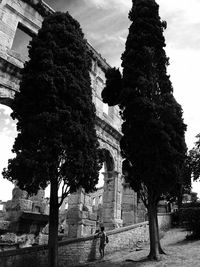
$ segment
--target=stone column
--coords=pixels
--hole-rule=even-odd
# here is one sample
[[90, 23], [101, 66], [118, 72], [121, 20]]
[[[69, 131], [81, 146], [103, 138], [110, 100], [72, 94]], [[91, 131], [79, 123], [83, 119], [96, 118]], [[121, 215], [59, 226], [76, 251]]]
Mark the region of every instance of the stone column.
[[128, 183], [123, 183], [122, 203], [122, 214], [123, 226], [131, 225], [132, 224], [137, 223], [137, 193], [133, 190], [130, 188]]
[[115, 228], [120, 227], [122, 226], [121, 213], [121, 177], [118, 172], [114, 171], [103, 172], [104, 178], [104, 182], [103, 203], [103, 222], [106, 229], [111, 229]]
[[68, 203], [68, 210], [66, 216], [67, 233], [69, 238], [76, 238], [86, 236], [94, 233], [96, 229], [96, 224], [97, 218], [96, 214], [92, 214], [90, 207], [89, 208], [85, 205], [89, 202], [88, 197], [85, 193], [84, 189], [80, 188], [77, 192], [70, 195], [69, 194]]
[[76, 238], [81, 236], [81, 227], [82, 213], [84, 202], [84, 191], [81, 187], [77, 192], [69, 195], [68, 200], [68, 210], [66, 216], [66, 223], [68, 227], [68, 237], [72, 238]]

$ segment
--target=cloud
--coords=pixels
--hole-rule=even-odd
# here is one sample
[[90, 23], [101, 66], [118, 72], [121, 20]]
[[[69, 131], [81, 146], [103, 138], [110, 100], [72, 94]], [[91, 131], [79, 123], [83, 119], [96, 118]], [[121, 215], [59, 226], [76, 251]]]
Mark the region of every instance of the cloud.
[[0, 105], [0, 135], [2, 139], [2, 136], [6, 136], [11, 138], [14, 139], [17, 133], [16, 128], [16, 123], [10, 116], [11, 110], [10, 108], [3, 105]]
[[74, 9], [79, 6], [81, 5], [82, 0], [81, 1], [79, 0], [66, 0], [68, 1], [64, 0], [45, 0], [46, 3], [56, 11], [61, 11], [63, 12], [68, 11], [72, 9]]
[[119, 14], [127, 11], [127, 9], [129, 9], [131, 5], [131, 0], [99, 0], [84, 0], [85, 4], [89, 4], [88, 3], [92, 6], [93, 6], [97, 8], [104, 9], [109, 9], [111, 11], [117, 9]]
[[[128, 19], [128, 13], [132, 5], [132, 0], [56, 0], [47, 0], [46, 2], [51, 5], [54, 9], [64, 11], [68, 10], [80, 23], [89, 42], [95, 47], [101, 49], [100, 53], [107, 55], [106, 51], [104, 52], [103, 46], [99, 46], [99, 41], [105, 37], [105, 34], [119, 36], [121, 31], [124, 30], [125, 34], [121, 36], [125, 41], [127, 35], [130, 22]], [[200, 39], [199, 35], [200, 19], [199, 15], [200, 5], [200, 0], [167, 0], [156, 0], [160, 7], [160, 13], [161, 19], [166, 20], [168, 25], [168, 28], [165, 33], [168, 45], [178, 48], [185, 48], [198, 49], [200, 48], [199, 43]], [[118, 51], [117, 49], [115, 58], [109, 56], [110, 63], [116, 61], [117, 56], [119, 59], [121, 55], [117, 54], [118, 52], [122, 53], [123, 51]], [[94, 38], [95, 34], [98, 39]], [[124, 46], [121, 47], [123, 50]]]
[[168, 45], [172, 46], [176, 49], [189, 49], [187, 48], [198, 50], [200, 49], [199, 43], [200, 39], [199, 35], [200, 21], [199, 13], [200, 7], [200, 2], [197, 0], [175, 0], [177, 1], [171, 0], [166, 1], [164, 0], [159, 0], [157, 1], [160, 6], [160, 13], [161, 19], [166, 20], [168, 27], [165, 33], [166, 38]]
[[0, 105], [0, 146], [1, 150], [0, 157], [0, 185], [1, 183], [0, 190], [0, 200], [6, 201], [5, 200], [11, 199], [12, 194], [13, 184], [7, 180], [2, 178], [1, 174], [3, 170], [7, 165], [8, 163], [8, 159], [13, 157], [14, 155], [11, 150], [13, 145], [16, 134], [16, 131], [15, 124], [11, 118], [10, 116], [11, 110], [10, 108], [3, 105]]
[[48, 0], [47, 3], [57, 10], [68, 10], [73, 17], [78, 20], [85, 34], [86, 38], [97, 51], [101, 53], [103, 57], [107, 59], [108, 63], [112, 65], [120, 65], [120, 60], [121, 54], [124, 49], [124, 44], [128, 32], [128, 28], [130, 23], [128, 19], [128, 13], [130, 9], [132, 4], [132, 0], [74, 0], [70, 1], [60, 0], [57, 1], [53, 0]]

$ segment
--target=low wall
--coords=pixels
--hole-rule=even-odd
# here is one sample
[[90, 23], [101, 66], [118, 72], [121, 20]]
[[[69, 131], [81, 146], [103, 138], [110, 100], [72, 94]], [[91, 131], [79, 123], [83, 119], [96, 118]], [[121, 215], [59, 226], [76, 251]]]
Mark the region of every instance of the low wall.
[[171, 226], [172, 217], [171, 213], [158, 213], [158, 224], [160, 229], [162, 230], [166, 230], [172, 227]]
[[[82, 238], [74, 239], [59, 242], [59, 267], [73, 266], [77, 266], [78, 264], [93, 260], [97, 257], [99, 257], [98, 246], [99, 239], [92, 236]], [[46, 245], [32, 247], [19, 249], [10, 251], [0, 252], [0, 267], [48, 267], [47, 259], [48, 261], [48, 249], [47, 245]], [[138, 242], [143, 242], [148, 241], [149, 237], [148, 222], [144, 222], [142, 223], [136, 224], [129, 226], [116, 229], [107, 232], [109, 242], [106, 246], [105, 250], [105, 254], [111, 253], [118, 250], [122, 250], [126, 248], [131, 248], [135, 246]]]

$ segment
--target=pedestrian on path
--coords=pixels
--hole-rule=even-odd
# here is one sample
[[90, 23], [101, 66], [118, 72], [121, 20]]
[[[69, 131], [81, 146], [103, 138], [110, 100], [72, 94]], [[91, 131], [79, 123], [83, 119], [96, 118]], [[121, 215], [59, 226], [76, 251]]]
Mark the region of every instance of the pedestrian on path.
[[100, 256], [102, 259], [104, 256], [104, 254], [106, 242], [106, 233], [104, 231], [104, 226], [101, 226], [100, 229], [100, 231], [95, 235], [100, 238], [99, 248]]

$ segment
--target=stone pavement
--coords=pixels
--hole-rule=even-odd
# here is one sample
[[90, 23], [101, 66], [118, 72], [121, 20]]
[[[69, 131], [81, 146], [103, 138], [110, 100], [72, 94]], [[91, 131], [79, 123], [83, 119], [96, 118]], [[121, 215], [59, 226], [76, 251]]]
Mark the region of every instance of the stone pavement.
[[145, 245], [140, 249], [125, 250], [116, 252], [111, 255], [105, 255], [104, 260], [98, 260], [94, 262], [88, 263], [82, 266], [95, 267], [137, 267], [142, 266], [155, 267], [153, 266], [160, 267], [190, 267], [194, 266], [199, 267], [200, 265], [200, 240], [196, 241], [190, 241], [185, 239], [187, 232], [181, 229], [172, 229], [165, 233], [164, 237], [161, 240], [162, 246], [167, 255], [161, 255], [161, 258], [157, 261], [148, 261], [146, 258], [149, 252], [149, 245]]

